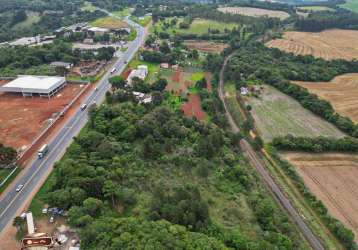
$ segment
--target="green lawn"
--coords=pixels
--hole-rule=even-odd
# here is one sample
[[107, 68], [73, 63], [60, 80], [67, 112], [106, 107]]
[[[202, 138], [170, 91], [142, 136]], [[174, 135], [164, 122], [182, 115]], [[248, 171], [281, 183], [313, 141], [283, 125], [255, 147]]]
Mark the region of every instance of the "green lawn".
[[[238, 27], [238, 25], [234, 23], [226, 23], [205, 19], [197, 19], [193, 20], [193, 21], [188, 29], [180, 29], [179, 27], [179, 23], [183, 22], [183, 18], [177, 18], [177, 25], [167, 28], [169, 29], [164, 29], [163, 25], [163, 21], [157, 22], [156, 25], [151, 28], [152, 31], [156, 30], [159, 32], [168, 32], [172, 34], [178, 33], [181, 34], [195, 34], [200, 35], [208, 33], [208, 30], [211, 29], [219, 30], [220, 32], [224, 32], [226, 28], [227, 29], [230, 30], [234, 28], [234, 27]], [[171, 18], [167, 18], [166, 21], [169, 22], [173, 19]]]
[[99, 18], [89, 24], [91, 24], [91, 26], [98, 27], [107, 28], [109, 29], [124, 28], [128, 27], [128, 24], [123, 21], [120, 20], [120, 19], [113, 17], [109, 17], [109, 16], [107, 17]]
[[139, 24], [144, 27], [146, 27], [150, 22], [152, 18], [150, 17], [152, 16], [144, 16], [143, 18], [139, 18], [134, 16], [131, 16], [130, 19], [135, 22]]
[[148, 75], [146, 79], [149, 83], [152, 83], [157, 80], [157, 77], [160, 69], [159, 64], [151, 63], [137, 59], [133, 59], [129, 64], [129, 68], [133, 69], [137, 68], [138, 65], [147, 65], [148, 67]]
[[300, 10], [316, 11], [332, 11], [334, 12], [335, 10], [331, 8], [324, 6], [305, 6], [303, 7], [299, 7]]
[[328, 122], [320, 118], [301, 106], [298, 102], [270, 86], [266, 85], [259, 98], [253, 97], [249, 98], [248, 103], [253, 107], [251, 112], [255, 120], [255, 123], [261, 135], [266, 142], [271, 141], [274, 137], [283, 136], [290, 134], [296, 136], [315, 137], [319, 135], [338, 138], [346, 136], [334, 126]]
[[124, 17], [128, 16], [132, 13], [134, 9], [132, 8], [124, 8], [121, 10], [117, 10], [119, 11], [112, 12], [112, 14], [118, 17]]
[[348, 9], [354, 12], [358, 13], [358, 1], [356, 0], [344, 0], [347, 2], [344, 4], [340, 5], [340, 7]]

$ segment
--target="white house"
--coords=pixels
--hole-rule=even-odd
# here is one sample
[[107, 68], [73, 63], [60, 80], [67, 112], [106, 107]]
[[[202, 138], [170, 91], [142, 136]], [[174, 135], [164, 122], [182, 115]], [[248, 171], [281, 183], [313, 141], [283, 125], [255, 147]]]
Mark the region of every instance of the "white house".
[[133, 78], [138, 77], [140, 79], [144, 80], [145, 78], [148, 74], [148, 67], [145, 65], [139, 65], [137, 68], [137, 69], [131, 71], [129, 75], [128, 74], [127, 83], [128, 85], [132, 85], [132, 82]]

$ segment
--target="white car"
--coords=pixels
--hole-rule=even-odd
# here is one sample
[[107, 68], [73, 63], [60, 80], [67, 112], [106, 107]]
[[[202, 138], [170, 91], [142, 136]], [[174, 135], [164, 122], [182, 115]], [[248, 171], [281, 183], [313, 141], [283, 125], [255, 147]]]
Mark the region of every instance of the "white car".
[[82, 104], [84, 105], [81, 105], [80, 109], [83, 110], [85, 110], [87, 106], [87, 104]]
[[16, 188], [16, 192], [22, 191], [20, 190], [22, 189], [24, 185], [22, 184], [18, 185], [18, 187]]

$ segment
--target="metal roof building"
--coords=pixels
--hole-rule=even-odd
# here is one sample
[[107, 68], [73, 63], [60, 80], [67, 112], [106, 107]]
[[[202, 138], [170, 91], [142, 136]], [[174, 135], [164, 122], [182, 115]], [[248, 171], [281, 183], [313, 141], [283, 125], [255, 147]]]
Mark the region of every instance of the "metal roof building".
[[66, 80], [64, 77], [42, 76], [31, 76], [28, 75], [24, 76], [20, 76], [16, 79], [0, 87], [0, 92], [22, 93], [23, 96], [30, 96], [37, 95], [47, 97], [51, 97], [66, 85]]

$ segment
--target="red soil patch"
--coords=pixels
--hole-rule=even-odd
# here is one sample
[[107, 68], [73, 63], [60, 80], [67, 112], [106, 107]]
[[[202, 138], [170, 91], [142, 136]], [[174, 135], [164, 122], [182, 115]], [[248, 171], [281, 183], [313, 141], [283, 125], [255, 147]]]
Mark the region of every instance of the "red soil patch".
[[188, 102], [184, 103], [181, 108], [184, 113], [185, 116], [190, 117], [195, 117], [200, 121], [204, 120], [206, 115], [204, 111], [201, 108], [201, 104], [199, 95], [195, 94], [189, 94], [188, 98]]
[[179, 70], [177, 70], [172, 76], [172, 81], [176, 82], [180, 82], [181, 75], [181, 71]]
[[121, 76], [124, 78], [122, 79], [127, 79], [129, 75], [132, 70], [130, 69], [128, 69], [121, 74]]
[[1, 142], [16, 149], [23, 149], [29, 145], [50, 123], [50, 119], [55, 119], [59, 114], [74, 98], [80, 91], [84, 87], [76, 84], [68, 84], [67, 86], [50, 99], [37, 97], [23, 97], [17, 94], [12, 94], [6, 93], [0, 94], [0, 105], [2, 108], [2, 112], [0, 112], [0, 134]]

